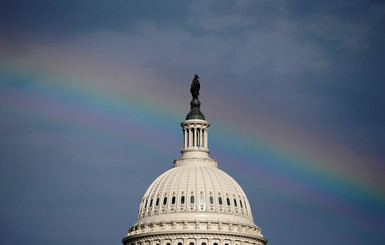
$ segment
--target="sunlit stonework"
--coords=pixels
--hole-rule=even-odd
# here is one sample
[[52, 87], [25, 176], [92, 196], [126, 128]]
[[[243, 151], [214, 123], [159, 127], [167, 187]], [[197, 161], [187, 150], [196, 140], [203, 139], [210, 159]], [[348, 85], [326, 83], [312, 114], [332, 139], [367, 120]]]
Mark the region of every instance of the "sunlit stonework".
[[208, 147], [208, 130], [210, 123], [206, 121], [200, 110], [199, 91], [199, 78], [197, 74], [193, 81], [191, 92], [193, 96], [191, 103], [191, 109], [185, 121], [181, 123], [183, 131], [183, 146], [181, 151], [182, 155], [179, 159], [175, 160], [171, 169], [161, 175], [153, 182], [145, 193], [140, 204], [136, 223], [129, 228], [129, 232], [122, 240], [124, 245], [218, 245], [267, 244], [267, 240], [263, 236], [259, 227], [254, 224], [249, 202], [243, 190], [235, 180], [217, 167], [217, 161], [210, 158]]

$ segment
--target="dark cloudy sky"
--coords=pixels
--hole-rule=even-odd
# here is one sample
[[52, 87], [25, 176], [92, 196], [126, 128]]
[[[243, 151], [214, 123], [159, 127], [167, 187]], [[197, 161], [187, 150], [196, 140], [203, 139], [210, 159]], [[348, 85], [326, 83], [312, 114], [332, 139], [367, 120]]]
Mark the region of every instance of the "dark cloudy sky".
[[385, 244], [385, 128], [385, 2], [380, 0], [291, 1], [287, 0], [201, 1], [56, 0], [1, 0], [0, 6], [0, 233], [3, 244], [120, 244], [129, 226], [135, 223], [138, 206], [143, 194], [155, 178], [172, 166], [172, 161], [180, 156], [182, 133], [179, 125], [189, 110], [189, 87], [195, 72], [200, 75], [202, 111], [211, 125], [209, 146], [212, 157], [218, 160], [219, 167], [237, 180], [249, 198], [255, 221], [271, 244]]

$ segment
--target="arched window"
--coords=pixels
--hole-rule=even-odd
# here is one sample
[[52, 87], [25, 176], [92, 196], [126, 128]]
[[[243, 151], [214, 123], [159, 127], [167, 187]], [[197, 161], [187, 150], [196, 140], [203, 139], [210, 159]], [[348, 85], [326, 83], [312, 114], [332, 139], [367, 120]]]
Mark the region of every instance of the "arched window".
[[148, 200], [148, 198], [145, 203], [145, 208], [144, 206], [145, 210], [147, 208]]
[[187, 147], [186, 146], [185, 144], [186, 140], [185, 142], [186, 134], [185, 129], [183, 129], [183, 148]]
[[227, 204], [229, 207], [230, 205], [230, 199], [228, 197], [226, 198]]
[[194, 245], [194, 242], [190, 242], [190, 245]]
[[165, 244], [168, 245], [172, 245], [169, 243]]
[[204, 242], [202, 242], [201, 245], [208, 245]]
[[150, 207], [152, 207], [153, 199], [151, 199], [150, 204], [149, 208]]
[[213, 204], [214, 203], [214, 199], [213, 196], [210, 196], [209, 200], [210, 198], [210, 204]]
[[192, 136], [192, 141], [193, 145], [191, 146], [195, 146], [195, 129], [194, 128], [190, 129], [192, 130], [192, 134], [193, 138]]
[[176, 200], [176, 197], [174, 195], [172, 198], [172, 204], [175, 204]]
[[234, 199], [234, 203], [235, 207], [237, 207], [237, 203], [236, 199]]
[[214, 243], [213, 245], [218, 245], [218, 243]]
[[164, 205], [168, 204], [167, 203], [167, 197], [164, 197], [163, 204]]
[[185, 196], [181, 196], [181, 204], [184, 204], [185, 202]]
[[204, 134], [205, 130], [203, 129], [202, 129], [202, 134], [201, 145], [204, 146], [205, 136], [204, 137], [205, 133]]
[[160, 205], [159, 204], [159, 196], [156, 200], [156, 206]]
[[243, 208], [243, 205], [241, 200], [239, 201], [240, 203], [241, 208]]
[[219, 205], [222, 205], [222, 198], [220, 196], [218, 199]]
[[190, 198], [190, 203], [193, 204], [194, 204], [195, 200], [194, 196], [192, 195]]
[[180, 243], [179, 241], [178, 245], [182, 245], [181, 241]]
[[200, 141], [199, 143], [200, 140], [200, 136], [199, 138], [200, 134], [200, 128], [197, 128], [196, 134], [197, 140], [197, 146], [200, 146]]
[[191, 147], [189, 141], [190, 137], [189, 139], [190, 135], [189, 137], [189, 133], [188, 131], [186, 135], [187, 139], [186, 137], [187, 147]]

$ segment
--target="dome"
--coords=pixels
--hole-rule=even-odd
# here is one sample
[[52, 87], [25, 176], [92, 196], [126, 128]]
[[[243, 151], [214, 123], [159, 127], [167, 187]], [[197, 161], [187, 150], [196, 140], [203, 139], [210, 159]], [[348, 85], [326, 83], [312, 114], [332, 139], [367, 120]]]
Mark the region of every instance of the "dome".
[[243, 244], [266, 245], [267, 241], [261, 233], [261, 229], [254, 223], [249, 202], [243, 190], [233, 178], [218, 168], [217, 161], [209, 157], [208, 142], [208, 129], [210, 125], [207, 121], [199, 119], [189, 119], [181, 123], [183, 130], [183, 146], [181, 151], [182, 155], [179, 159], [174, 160], [173, 167], [161, 175], [149, 186], [142, 199], [140, 204], [136, 223], [129, 228], [129, 232], [123, 240], [124, 245], [133, 245], [152, 244], [159, 245], [212, 244], [223, 245], [230, 244], [239, 245]]
[[161, 175], [152, 183], [144, 195], [139, 208], [137, 223], [154, 222], [168, 220], [191, 220], [203, 222], [210, 221], [219, 221], [226, 222], [231, 221], [247, 225], [253, 225], [253, 220], [248, 199], [239, 184], [231, 177], [223, 171], [217, 168], [217, 164], [215, 160], [207, 158], [203, 159], [183, 159], [174, 160], [174, 167]]
[[210, 158], [208, 146], [208, 130], [210, 123], [206, 121], [200, 109], [199, 92], [199, 78], [196, 74], [190, 90], [193, 97], [190, 111], [185, 121], [181, 123], [183, 135], [183, 144], [180, 158], [175, 160], [171, 169], [162, 174], [149, 186], [140, 203], [136, 223], [129, 228], [129, 233], [122, 239], [123, 245], [262, 245], [266, 245], [267, 241], [261, 233], [261, 229], [254, 223], [249, 202], [243, 190], [233, 178], [219, 168], [216, 160]]

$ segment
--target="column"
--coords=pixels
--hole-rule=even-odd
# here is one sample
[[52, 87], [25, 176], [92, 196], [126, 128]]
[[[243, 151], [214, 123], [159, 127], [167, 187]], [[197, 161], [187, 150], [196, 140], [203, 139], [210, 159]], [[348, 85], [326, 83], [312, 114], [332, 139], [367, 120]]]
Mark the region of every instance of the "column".
[[185, 128], [183, 129], [184, 135], [184, 144], [183, 148], [186, 149], [187, 147], [187, 145], [188, 141], [187, 143], [188, 135], [187, 128]]
[[188, 128], [189, 136], [188, 135], [189, 139], [189, 146], [191, 149], [193, 142], [192, 144], [193, 140], [192, 133], [192, 129], [190, 128]]
[[204, 143], [204, 147], [207, 148], [208, 148], [208, 130], [209, 129], [205, 128], [204, 133], [204, 140], [205, 138]]

